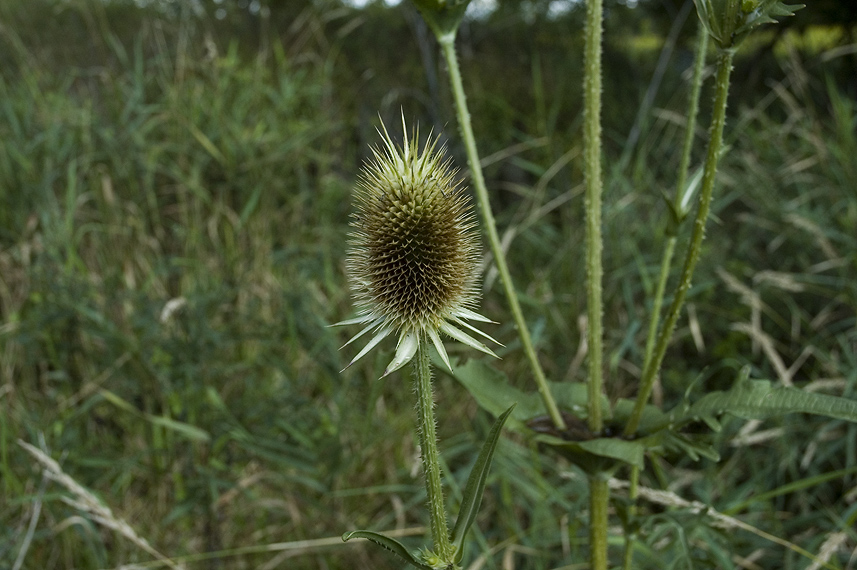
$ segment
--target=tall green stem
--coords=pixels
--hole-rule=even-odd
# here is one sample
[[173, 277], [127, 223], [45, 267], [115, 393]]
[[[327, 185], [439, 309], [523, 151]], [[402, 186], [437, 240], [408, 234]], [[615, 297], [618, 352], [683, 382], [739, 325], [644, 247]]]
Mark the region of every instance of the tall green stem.
[[565, 423], [552, 396], [531, 339], [505, 258], [491, 208], [473, 132], [455, 49], [455, 32], [437, 35], [446, 62], [453, 93], [458, 122], [466, 149], [469, 166], [490, 247], [493, 254], [509, 305], [512, 312], [524, 351], [528, 359], [536, 381], [538, 390], [547, 411], [556, 427], [562, 430], [566, 429]]
[[609, 489], [607, 475], [603, 473], [589, 476], [590, 506], [590, 522], [589, 527], [590, 537], [590, 570], [607, 570], [608, 566], [607, 554], [608, 550], [608, 519]]
[[602, 0], [588, 0], [585, 35], [584, 74], [584, 163], [586, 230], [586, 250], [589, 364], [589, 383], [588, 422], [590, 431], [600, 432], [603, 424], [601, 409], [602, 377], [602, 274], [601, 200], [602, 186], [601, 159], [601, 72]]
[[414, 363], [414, 378], [418, 399], [419, 429], [422, 462], [430, 513], [430, 526], [434, 544], [434, 551], [443, 561], [452, 561], [454, 552], [450, 540], [440, 473], [440, 459], [438, 449], [429, 357], [426, 339], [422, 339]]
[[651, 393], [652, 388], [685, 300], [695, 268], [700, 256], [706, 221], [709, 214], [717, 166], [721, 148], [726, 115], [728, 92], [734, 51], [730, 49], [720, 49], [718, 53], [712, 120], [709, 135], [709, 141], [704, 168], [699, 206], [678, 287], [659, 334], [653, 357], [644, 371], [635, 405], [624, 432], [627, 437], [636, 432], [644, 408]]
[[[687, 120], [673, 204], [673, 213], [679, 216], [684, 216], [684, 194], [688, 191], [686, 187], [688, 170], [690, 161], [702, 82], [702, 74], [707, 52], [708, 34], [703, 26], [699, 26], [696, 49], [694, 70], [688, 102]], [[658, 283], [652, 308], [645, 352], [644, 370], [649, 366], [654, 355], [654, 349], [666, 285], [672, 264], [672, 260], [677, 240], [676, 231], [680, 219], [671, 219], [670, 230], [664, 249]], [[633, 466], [630, 472], [630, 480], [629, 497], [633, 503], [628, 507], [628, 516], [631, 521], [636, 515], [637, 510], [633, 501], [637, 500], [639, 475], [639, 467]], [[635, 534], [628, 534], [625, 538], [625, 550], [623, 560], [623, 570], [632, 570], [634, 545], [636, 538]]]
[[[704, 26], [700, 25], [698, 31], [694, 69], [689, 96], [686, 127], [684, 136], [673, 205], [673, 212], [679, 215], [683, 215], [684, 194], [688, 191], [686, 186], [698, 110], [702, 81], [702, 75], [707, 52], [708, 34]], [[645, 351], [644, 370], [649, 364], [652, 358], [666, 285], [669, 275], [677, 239], [676, 235], [677, 227], [671, 227], [678, 224], [681, 220], [671, 220], [669, 235], [663, 254], [659, 279], [653, 303]]]
[[698, 112], [703, 73], [708, 49], [708, 31], [700, 24], [697, 33], [697, 41], [693, 74], [688, 102], [687, 121], [677, 179], [675, 192], [675, 204], [680, 205], [685, 189], [696, 125], [696, 120]]
[[[592, 432], [599, 433], [603, 427], [601, 404], [602, 384], [602, 320], [603, 316], [602, 299], [602, 272], [601, 198], [602, 190], [601, 151], [601, 53], [603, 8], [601, 0], [587, 0], [584, 58], [584, 114], [583, 118], [584, 142], [583, 154], [584, 158], [587, 291], [589, 364], [588, 387], [588, 426]], [[594, 473], [589, 476], [590, 496], [590, 570], [606, 570], [608, 563], [607, 539], [609, 491], [605, 473]]]
[[654, 353], [654, 348], [665, 291], [669, 275], [677, 239], [675, 235], [669, 236], [665, 245], [662, 257], [659, 278], [652, 307], [645, 351], [644, 365], [643, 367], [644, 371], [651, 361]]

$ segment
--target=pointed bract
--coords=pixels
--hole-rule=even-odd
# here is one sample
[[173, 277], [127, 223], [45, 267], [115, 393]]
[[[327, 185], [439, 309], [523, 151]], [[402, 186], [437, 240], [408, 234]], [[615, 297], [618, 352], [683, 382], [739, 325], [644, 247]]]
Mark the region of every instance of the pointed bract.
[[412, 359], [416, 353], [420, 343], [419, 334], [413, 331], [403, 332], [400, 338], [394, 358], [384, 371], [382, 378], [394, 371], [399, 369]]
[[345, 370], [366, 354], [392, 332], [392, 328], [389, 327], [379, 332], [375, 337], [373, 337], [370, 341], [351, 361], [346, 367]]

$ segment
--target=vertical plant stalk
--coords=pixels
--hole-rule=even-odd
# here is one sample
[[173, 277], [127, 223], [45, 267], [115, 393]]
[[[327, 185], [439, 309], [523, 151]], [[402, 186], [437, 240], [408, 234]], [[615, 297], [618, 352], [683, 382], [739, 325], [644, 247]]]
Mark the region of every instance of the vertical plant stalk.
[[[702, 82], [702, 75], [707, 52], [708, 34], [704, 26], [700, 25], [698, 30], [694, 68], [688, 102], [687, 121], [684, 137], [673, 206], [673, 212], [679, 212], [683, 200], [690, 161]], [[660, 320], [660, 316], [666, 285], [669, 275], [677, 239], [676, 234], [677, 228], [673, 228], [665, 246], [663, 254], [658, 284], [653, 304], [647, 339], [643, 370], [647, 368], [651, 360]]]
[[591, 431], [600, 432], [603, 425], [601, 406], [602, 380], [602, 319], [603, 315], [602, 300], [602, 272], [601, 198], [602, 188], [601, 157], [601, 76], [602, 0], [588, 0], [585, 34], [584, 73], [584, 156], [587, 290], [589, 363], [588, 396], [588, 424]]
[[680, 203], [685, 189], [693, 144], [694, 132], [696, 128], [696, 120], [698, 112], [703, 72], [707, 54], [709, 36], [704, 26], [698, 25], [697, 40], [695, 54], [694, 69], [688, 103], [687, 120], [676, 186], [675, 203]]
[[655, 295], [652, 307], [645, 351], [643, 371], [647, 368], [653, 357], [655, 341], [657, 337], [657, 334], [666, 286], [668, 279], [677, 240], [677, 236], [669, 235], [662, 256], [659, 278]]
[[[698, 29], [694, 68], [688, 102], [687, 119], [673, 204], [673, 215], [683, 215], [682, 207], [684, 195], [686, 191], [687, 177], [690, 161], [702, 82], [702, 74], [707, 53], [708, 33], [704, 26], [700, 25]], [[668, 280], [677, 241], [677, 227], [681, 220], [672, 218], [669, 224], [677, 226], [671, 227], [663, 253], [658, 284], [653, 302], [646, 344], [643, 371], [648, 368], [653, 357], [666, 285]], [[636, 515], [637, 509], [634, 503], [638, 495], [639, 467], [633, 466], [630, 472], [629, 497], [633, 503], [628, 507], [628, 517], [631, 521]], [[625, 549], [623, 563], [623, 570], [632, 570], [634, 542], [636, 538], [632, 533], [625, 536]]]
[[[601, 198], [602, 190], [601, 154], [601, 53], [603, 9], [602, 0], [587, 0], [584, 58], [584, 119], [583, 123], [584, 135], [585, 220], [586, 230], [586, 260], [589, 362], [588, 389], [588, 426], [592, 432], [599, 433], [603, 427], [601, 404], [602, 384], [602, 320], [603, 316], [602, 297], [602, 272]], [[607, 542], [609, 491], [605, 473], [589, 474], [590, 502], [589, 536], [590, 542], [590, 570], [608, 570], [608, 546]]]
[[455, 32], [437, 35], [447, 67], [454, 98], [457, 117], [465, 147], [474, 187], [488, 240], [524, 351], [529, 361], [539, 392], [549, 416], [556, 427], [562, 430], [566, 429], [566, 425], [548, 387], [546, 378], [538, 360], [515, 290], [513, 281], [507, 265], [491, 208], [473, 132], [455, 49]]
[[421, 458], [429, 506], [430, 524], [435, 554], [445, 561], [451, 561], [453, 557], [453, 549], [450, 541], [440, 471], [440, 462], [437, 439], [429, 355], [426, 339], [421, 340], [414, 362], [414, 380], [418, 398], [418, 426], [421, 449]]
[[590, 504], [590, 522], [589, 526], [590, 536], [590, 570], [607, 570], [608, 566], [607, 554], [608, 550], [608, 538], [607, 534], [608, 522], [609, 488], [607, 476], [603, 474], [589, 476]]
[[717, 166], [721, 148], [726, 115], [728, 92], [734, 54], [734, 50], [721, 48], [718, 52], [713, 113], [709, 135], [709, 141], [704, 168], [699, 206], [678, 287], [660, 332], [653, 356], [644, 371], [635, 405], [624, 432], [627, 437], [636, 432], [644, 408], [651, 393], [655, 378], [658, 373], [689, 289], [694, 271], [700, 256], [706, 221], [709, 214]]

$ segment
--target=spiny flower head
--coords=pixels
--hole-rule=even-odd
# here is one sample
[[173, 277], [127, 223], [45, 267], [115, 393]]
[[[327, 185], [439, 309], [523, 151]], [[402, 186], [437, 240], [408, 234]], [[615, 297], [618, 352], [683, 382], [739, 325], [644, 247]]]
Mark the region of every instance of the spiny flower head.
[[390, 334], [397, 333], [399, 338], [395, 356], [384, 372], [384, 376], [412, 360], [421, 343], [430, 339], [446, 365], [451, 367], [439, 333], [443, 333], [467, 345], [494, 356], [492, 351], [471, 336], [466, 330], [491, 338], [469, 324], [465, 320], [492, 322], [472, 310], [477, 300], [479, 244], [471, 205], [443, 148], [436, 150], [438, 139], [430, 136], [420, 153], [417, 132], [400, 147], [394, 144], [382, 123], [382, 146], [373, 148], [373, 157], [361, 172], [355, 193], [356, 211], [353, 218], [346, 269], [358, 309], [358, 317], [336, 325], [360, 324], [365, 326], [347, 345], [371, 330], [376, 334], [349, 364], [357, 361]]

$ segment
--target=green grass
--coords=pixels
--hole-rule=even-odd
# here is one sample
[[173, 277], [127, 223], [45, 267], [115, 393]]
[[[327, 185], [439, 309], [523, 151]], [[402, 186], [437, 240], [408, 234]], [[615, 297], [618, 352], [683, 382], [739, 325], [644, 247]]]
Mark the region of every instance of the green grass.
[[[81, 54], [41, 45], [26, 27], [3, 28], [0, 109], [0, 567], [12, 567], [25, 546], [22, 569], [111, 568], [154, 560], [139, 544], [64, 501], [74, 495], [60, 483], [43, 479], [41, 466], [17, 441], [40, 447], [158, 552], [190, 568], [398, 568], [384, 553], [337, 538], [349, 528], [418, 529], [425, 526], [409, 378], [401, 374], [376, 382], [393, 346], [340, 373], [348, 358], [337, 350], [348, 334], [326, 327], [352, 313], [342, 270], [352, 182], [377, 113], [421, 108], [379, 65], [366, 91], [400, 94], [388, 107], [354, 92], [356, 55], [346, 53], [352, 37], [336, 33], [354, 18], [307, 10], [301, 23], [255, 44], [221, 39], [206, 47], [206, 28], [191, 17], [146, 17], [134, 32], [112, 14], [79, 2], [57, 17], [87, 22], [92, 50]], [[732, 104], [715, 214], [690, 299], [704, 344], [698, 346], [683, 318], [662, 379], [663, 399], [674, 403], [694, 381], [697, 390], [723, 388], [742, 364], [752, 364], [758, 377], [780, 378], [779, 357], [795, 384], [854, 398], [857, 391], [857, 105], [817, 58], [803, 64], [797, 55], [774, 91]], [[487, 170], [502, 231], [512, 230], [509, 258], [547, 375], [554, 380], [581, 380], [579, 315], [584, 314], [580, 155], [579, 124], [565, 91], [577, 90], [576, 65], [544, 57], [542, 75], [526, 72], [504, 92], [493, 60], [481, 76], [472, 59], [474, 115], [485, 153], [514, 149]], [[714, 436], [722, 461], [661, 460], [644, 474], [641, 483], [696, 500], [816, 554], [835, 533], [844, 533], [831, 567], [847, 568], [857, 541], [857, 425], [806, 417], [789, 417], [756, 427], [777, 430], [758, 443], [734, 445], [744, 422], [730, 421]], [[613, 397], [630, 394], [637, 381], [665, 214], [659, 190], [670, 192], [681, 132], [674, 112], [685, 95], [677, 79], [667, 84], [627, 171], [610, 170], [604, 210], [607, 391]], [[583, 568], [586, 551], [586, 477], [572, 466], [516, 438], [501, 440], [465, 568]], [[693, 509], [641, 502], [638, 568], [807, 568], [806, 558], [747, 530], [724, 530]], [[457, 383], [442, 374], [437, 379], [439, 428], [450, 501], [455, 502], [491, 421]], [[498, 287], [489, 276], [482, 313], [502, 323], [490, 333], [507, 344], [499, 365], [520, 388], [533, 389]], [[26, 21], [25, 4], [0, 9], [9, 21]], [[614, 151], [622, 146], [621, 120], [608, 121]], [[620, 490], [612, 507], [611, 525], [627, 505]], [[611, 555], [618, 560], [621, 535], [611, 531]], [[621, 85], [622, 70], [608, 70], [608, 86]], [[543, 98], [525, 111], [522, 92]], [[412, 548], [422, 544], [426, 531], [403, 540]], [[455, 129], [446, 129], [457, 153]]]

